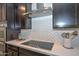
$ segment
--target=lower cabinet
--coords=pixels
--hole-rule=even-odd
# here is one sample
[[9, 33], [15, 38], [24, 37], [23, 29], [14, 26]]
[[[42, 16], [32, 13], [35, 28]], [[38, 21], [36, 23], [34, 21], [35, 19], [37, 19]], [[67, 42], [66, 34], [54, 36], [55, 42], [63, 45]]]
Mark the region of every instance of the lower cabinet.
[[19, 54], [18, 49], [19, 51], [18, 47], [17, 47], [10, 45], [6, 45], [6, 56], [18, 56], [19, 55], [18, 52]]
[[19, 49], [19, 56], [46, 56], [46, 55], [39, 53], [32, 51], [20, 48]]
[[46, 55], [32, 51], [21, 48], [10, 45], [7, 45], [6, 54], [7, 52], [6, 56], [46, 56]]

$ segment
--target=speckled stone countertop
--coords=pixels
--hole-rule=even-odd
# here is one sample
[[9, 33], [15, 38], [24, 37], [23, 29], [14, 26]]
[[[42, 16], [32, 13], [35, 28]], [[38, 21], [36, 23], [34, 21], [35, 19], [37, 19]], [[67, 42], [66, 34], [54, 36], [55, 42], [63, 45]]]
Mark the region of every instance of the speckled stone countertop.
[[53, 56], [53, 55], [60, 56], [79, 56], [79, 46], [78, 46], [73, 49], [67, 49], [62, 46], [58, 41], [55, 41], [53, 46], [51, 50], [47, 50], [39, 48], [32, 47], [27, 45], [22, 45], [21, 43], [29, 41], [29, 39], [25, 40], [20, 41], [22, 40], [16, 40], [18, 39], [14, 40], [8, 41], [5, 43], [8, 44], [22, 48], [30, 50], [36, 52], [48, 55]]

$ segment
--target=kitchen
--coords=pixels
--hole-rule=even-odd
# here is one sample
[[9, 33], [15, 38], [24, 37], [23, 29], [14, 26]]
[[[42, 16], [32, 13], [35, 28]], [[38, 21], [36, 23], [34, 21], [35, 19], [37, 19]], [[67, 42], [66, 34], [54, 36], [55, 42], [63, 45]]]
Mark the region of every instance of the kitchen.
[[[2, 54], [6, 56], [78, 56], [79, 54], [79, 46], [78, 39], [79, 41], [78, 36], [79, 38], [78, 33], [74, 34], [71, 33], [76, 33], [74, 32], [78, 30], [76, 29], [72, 30], [71, 27], [67, 28], [71, 30], [67, 30], [63, 29], [63, 30], [64, 31], [60, 30], [61, 27], [62, 29], [62, 26], [58, 26], [60, 27], [58, 30], [56, 24], [54, 24], [54, 27], [56, 29], [51, 28], [53, 27], [52, 24], [53, 23], [52, 20], [53, 19], [52, 14], [52, 8], [50, 7], [45, 7], [45, 9], [42, 8], [44, 8], [43, 4], [38, 4], [36, 5], [41, 6], [41, 10], [39, 7], [38, 9], [40, 10], [35, 10], [35, 8], [33, 12], [31, 8], [28, 8], [33, 4], [29, 3], [21, 4], [23, 3], [16, 4], [18, 3], [14, 4], [9, 3], [11, 4], [6, 3], [8, 4], [4, 4], [0, 6], [4, 6], [6, 8], [3, 10], [6, 10], [5, 14], [3, 13], [5, 12], [1, 13], [0, 12], [1, 16], [1, 20], [2, 18], [2, 17], [6, 19], [7, 20], [2, 21], [4, 20], [0, 21], [3, 22], [1, 21], [5, 22], [1, 24], [1, 26], [6, 28], [6, 30], [3, 30], [7, 32], [4, 32], [4, 35], [6, 39], [4, 42], [5, 48], [2, 48], [6, 50], [2, 53]], [[70, 45], [70, 46], [66, 44], [66, 47], [64, 47], [65, 45], [63, 47], [63, 39], [68, 39], [72, 38], [69, 36], [75, 36], [75, 38], [76, 39], [72, 40], [73, 49], [71, 45], [71, 43]], [[55, 15], [57, 14], [55, 12], [58, 12], [57, 10], [55, 11], [55, 6], [57, 6], [57, 3], [56, 5], [54, 4], [55, 5], [52, 4], [48, 4], [51, 5], [53, 5], [53, 7], [54, 9], [53, 8]], [[63, 33], [68, 35], [66, 36], [67, 35], [61, 36], [62, 32]], [[60, 7], [62, 5], [64, 5], [60, 3]], [[66, 12], [66, 10], [65, 10], [61, 15], [65, 12]], [[6, 16], [2, 16], [2, 14], [4, 15], [6, 15]], [[55, 18], [54, 16], [54, 18], [58, 20], [58, 18]], [[72, 42], [67, 42], [65, 43], [70, 43]], [[73, 5], [75, 4], [72, 4], [69, 6]], [[67, 11], [69, 10], [71, 9], [71, 8], [67, 10]], [[63, 25], [62, 22], [61, 24]], [[2, 36], [1, 32], [0, 33]], [[35, 15], [36, 13], [36, 17]], [[59, 18], [61, 18], [60, 16]], [[55, 22], [57, 21], [53, 22], [55, 23]], [[34, 5], [35, 7], [35, 4]], [[25, 7], [27, 8], [24, 8]], [[76, 12], [75, 13], [76, 15]]]

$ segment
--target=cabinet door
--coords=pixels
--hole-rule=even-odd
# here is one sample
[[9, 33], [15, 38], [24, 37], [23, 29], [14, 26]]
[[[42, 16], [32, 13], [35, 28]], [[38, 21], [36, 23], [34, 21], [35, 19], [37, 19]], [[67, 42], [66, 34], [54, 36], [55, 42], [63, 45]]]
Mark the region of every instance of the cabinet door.
[[7, 27], [11, 29], [14, 29], [14, 18], [15, 20], [14, 12], [15, 14], [14, 9], [14, 5], [10, 3], [6, 4], [6, 12], [7, 16], [6, 14], [7, 23]]
[[17, 47], [10, 45], [6, 45], [6, 55], [9, 56], [18, 56], [18, 47]]
[[[20, 21], [21, 29], [31, 29], [31, 24], [32, 26], [31, 21], [31, 17], [29, 17], [29, 14], [24, 15], [24, 13], [31, 12], [31, 4], [25, 3], [19, 3], [18, 6], [18, 17], [17, 17]], [[23, 8], [25, 9], [22, 9]]]
[[76, 19], [77, 23], [77, 24], [79, 28], [79, 3], [75, 4], [77, 5], [77, 9], [76, 11], [77, 17], [77, 21]]
[[7, 51], [7, 56], [18, 56], [16, 51], [13, 50], [9, 48], [7, 48], [8, 52]]
[[20, 48], [19, 49], [19, 56], [46, 56], [46, 55], [39, 53], [32, 51]]
[[20, 32], [20, 28], [19, 19], [17, 19], [17, 14], [16, 16], [17, 12], [16, 14], [17, 9], [17, 5], [19, 4], [10, 3], [7, 3], [6, 6], [6, 13], [7, 25], [7, 40], [12, 40], [13, 38], [11, 37], [15, 35], [13, 34], [17, 34], [15, 36], [17, 37], [14, 39], [18, 38], [18, 33]]
[[2, 5], [0, 5], [0, 21], [2, 21]]
[[69, 25], [71, 25], [75, 24], [75, 4], [73, 3], [54, 3], [53, 6], [53, 18], [54, 20], [53, 21], [54, 25], [53, 23], [54, 27], [69, 27]]

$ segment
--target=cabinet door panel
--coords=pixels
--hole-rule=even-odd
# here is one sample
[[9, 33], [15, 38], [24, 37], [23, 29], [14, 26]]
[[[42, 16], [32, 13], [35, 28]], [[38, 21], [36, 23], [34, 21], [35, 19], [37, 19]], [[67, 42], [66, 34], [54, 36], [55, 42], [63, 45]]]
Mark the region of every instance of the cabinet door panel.
[[14, 8], [13, 4], [10, 4], [10, 3], [6, 5], [6, 12], [7, 16], [6, 14], [7, 22], [8, 29], [9, 28], [14, 29], [14, 17], [15, 19], [14, 15], [15, 11], [14, 13]]
[[[13, 3], [9, 3], [7, 4], [6, 5], [6, 13], [7, 25], [7, 40], [10, 40], [18, 38], [18, 33], [20, 32], [20, 28], [19, 19], [17, 19], [17, 11], [16, 13], [18, 4]], [[11, 38], [15, 35], [13, 34], [17, 34], [14, 36], [17, 38]]]
[[32, 51], [20, 48], [19, 49], [19, 55], [22, 56], [46, 56], [46, 55], [39, 53]]
[[[18, 18], [16, 18], [20, 20], [20, 23], [21, 29], [31, 29], [31, 24], [32, 26], [31, 21], [31, 17], [29, 17], [29, 14], [23, 15], [23, 13], [31, 12], [31, 4], [29, 3], [30, 4], [26, 3], [22, 3], [18, 4], [18, 6]], [[19, 9], [20, 8], [22, 7], [26, 9], [25, 10]]]
[[10, 45], [6, 45], [6, 50], [7, 56], [18, 56], [18, 47], [17, 47]]
[[79, 3], [77, 3], [77, 24], [79, 28]]

